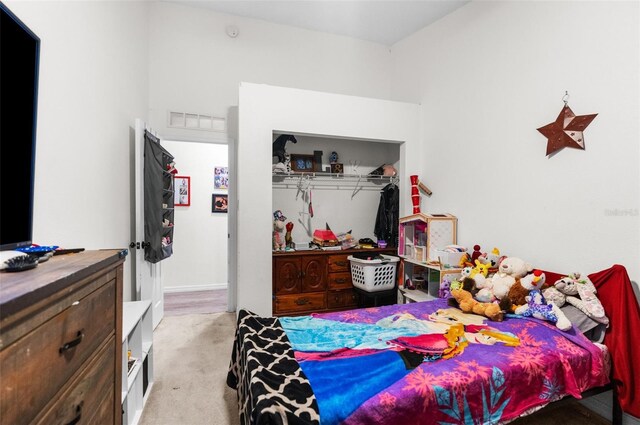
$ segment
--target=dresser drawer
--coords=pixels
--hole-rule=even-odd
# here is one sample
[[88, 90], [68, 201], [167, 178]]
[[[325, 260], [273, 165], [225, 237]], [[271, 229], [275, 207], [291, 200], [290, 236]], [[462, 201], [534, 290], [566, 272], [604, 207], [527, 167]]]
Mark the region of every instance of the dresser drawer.
[[112, 280], [72, 305], [33, 330], [0, 353], [2, 376], [0, 392], [0, 412], [3, 423], [16, 425], [31, 422], [36, 415], [74, 374], [83, 364], [104, 342], [110, 335], [114, 335], [116, 326], [115, 308], [116, 280]]
[[328, 308], [332, 309], [335, 308], [349, 308], [357, 306], [357, 296], [355, 292], [351, 289], [345, 289], [347, 290], [331, 291], [327, 291], [327, 298]]
[[326, 309], [325, 294], [323, 291], [318, 293], [308, 293], [292, 295], [277, 296], [275, 300], [275, 314], [291, 312], [316, 311]]
[[338, 273], [328, 273], [328, 286], [330, 290], [347, 289], [352, 288], [352, 280], [350, 272], [342, 272]]
[[345, 272], [350, 271], [350, 262], [348, 259], [349, 254], [343, 254], [341, 255], [333, 255], [329, 256], [327, 261], [328, 267], [328, 272]]
[[90, 360], [89, 364], [61, 395], [54, 405], [35, 422], [39, 425], [79, 423], [107, 423], [98, 421], [89, 421], [99, 408], [104, 399], [111, 399], [110, 411], [113, 418], [114, 407], [113, 402], [114, 393], [115, 353], [115, 337], [111, 337], [109, 341], [95, 357]]

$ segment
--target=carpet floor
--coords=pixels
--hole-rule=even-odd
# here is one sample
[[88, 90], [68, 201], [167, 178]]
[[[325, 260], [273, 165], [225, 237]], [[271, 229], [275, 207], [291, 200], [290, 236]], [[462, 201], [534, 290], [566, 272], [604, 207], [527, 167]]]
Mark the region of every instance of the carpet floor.
[[139, 423], [141, 425], [176, 425], [239, 424], [236, 392], [227, 387], [226, 379], [234, 336], [236, 313], [219, 313], [217, 314], [194, 314], [165, 317], [154, 331], [154, 382]]
[[[235, 313], [219, 313], [217, 314], [191, 314], [165, 317], [154, 331], [154, 382], [139, 423], [141, 425], [239, 425], [236, 392], [226, 386], [226, 377], [230, 359], [235, 330]], [[605, 425], [610, 423], [572, 399], [565, 399], [527, 417], [510, 422], [515, 425]]]

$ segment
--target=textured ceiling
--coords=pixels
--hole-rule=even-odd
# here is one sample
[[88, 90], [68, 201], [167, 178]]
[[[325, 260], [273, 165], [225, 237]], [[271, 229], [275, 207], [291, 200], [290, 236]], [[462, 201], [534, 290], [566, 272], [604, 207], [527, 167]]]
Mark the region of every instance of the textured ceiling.
[[323, 32], [347, 36], [390, 46], [468, 3], [471, 0], [362, 0], [358, 1], [346, 0], [342, 1], [308, 0], [279, 1], [267, 0], [244, 0], [228, 1], [208, 0], [200, 1], [177, 0], [173, 2], [196, 7], [207, 8], [223, 13], [251, 18]]

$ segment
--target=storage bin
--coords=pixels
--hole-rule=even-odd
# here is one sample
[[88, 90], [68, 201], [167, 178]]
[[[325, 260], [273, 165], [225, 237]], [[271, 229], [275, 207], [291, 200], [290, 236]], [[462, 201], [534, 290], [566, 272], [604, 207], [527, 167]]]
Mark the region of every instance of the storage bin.
[[352, 282], [354, 286], [367, 292], [374, 292], [393, 289], [395, 285], [397, 263], [399, 262], [399, 258], [387, 255], [382, 255], [383, 259], [365, 260], [356, 258], [352, 256], [348, 257], [351, 267]]
[[442, 266], [458, 267], [462, 256], [466, 254], [466, 252], [451, 252], [439, 249], [433, 249], [429, 257], [436, 261], [440, 260]]

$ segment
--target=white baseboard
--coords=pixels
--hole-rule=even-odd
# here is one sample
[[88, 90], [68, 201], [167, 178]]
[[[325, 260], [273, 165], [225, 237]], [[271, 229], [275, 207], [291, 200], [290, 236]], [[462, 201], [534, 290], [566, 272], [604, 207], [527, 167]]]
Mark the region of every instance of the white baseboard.
[[171, 293], [188, 292], [210, 290], [223, 289], [227, 289], [228, 283], [218, 283], [216, 284], [190, 285], [167, 287], [163, 288], [163, 293]]

